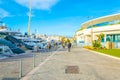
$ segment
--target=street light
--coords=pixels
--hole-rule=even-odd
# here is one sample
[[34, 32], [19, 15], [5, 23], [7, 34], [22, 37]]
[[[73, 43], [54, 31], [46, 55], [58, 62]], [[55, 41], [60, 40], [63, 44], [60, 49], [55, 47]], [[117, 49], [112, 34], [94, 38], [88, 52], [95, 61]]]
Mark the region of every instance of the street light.
[[30, 24], [31, 20], [32, 8], [32, 0], [30, 0], [29, 8], [29, 12], [28, 19], [29, 17], [28, 22], [28, 36], [30, 36]]

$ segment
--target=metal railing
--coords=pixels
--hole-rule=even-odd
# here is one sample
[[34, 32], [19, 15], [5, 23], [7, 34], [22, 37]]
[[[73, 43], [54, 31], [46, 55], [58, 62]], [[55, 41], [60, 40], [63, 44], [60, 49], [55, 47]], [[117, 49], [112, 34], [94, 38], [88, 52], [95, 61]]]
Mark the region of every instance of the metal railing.
[[54, 51], [58, 51], [58, 49], [52, 49], [50, 50], [46, 49], [42, 49], [36, 52], [32, 51], [33, 52], [17, 55], [17, 56], [4, 59], [0, 60], [0, 80], [19, 80], [23, 77], [33, 69], [36, 67], [46, 59], [54, 53]]

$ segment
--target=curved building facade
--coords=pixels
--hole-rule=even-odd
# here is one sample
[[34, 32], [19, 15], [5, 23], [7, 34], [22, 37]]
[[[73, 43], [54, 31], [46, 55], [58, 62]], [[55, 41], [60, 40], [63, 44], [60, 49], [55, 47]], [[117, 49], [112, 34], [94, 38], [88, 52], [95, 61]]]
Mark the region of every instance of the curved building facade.
[[115, 15], [111, 15], [98, 18], [88, 21], [82, 24], [81, 23], [81, 27], [76, 33], [76, 35], [77, 45], [82, 46], [86, 46], [91, 45], [91, 44], [93, 40], [97, 40], [98, 37], [96, 36], [102, 33], [104, 34], [104, 37], [101, 42], [102, 44], [102, 46], [106, 46], [106, 42], [109, 41], [113, 43], [114, 48], [120, 48], [120, 14], [113, 14]]

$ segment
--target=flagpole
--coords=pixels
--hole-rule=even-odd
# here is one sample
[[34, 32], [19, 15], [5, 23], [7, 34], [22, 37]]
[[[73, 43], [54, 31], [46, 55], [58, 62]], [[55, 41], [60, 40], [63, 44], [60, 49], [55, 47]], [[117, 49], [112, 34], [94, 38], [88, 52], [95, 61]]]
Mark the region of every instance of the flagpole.
[[30, 36], [30, 25], [31, 21], [32, 9], [32, 0], [30, 0], [29, 8], [29, 12], [28, 19], [29, 17], [28, 22], [28, 36]]

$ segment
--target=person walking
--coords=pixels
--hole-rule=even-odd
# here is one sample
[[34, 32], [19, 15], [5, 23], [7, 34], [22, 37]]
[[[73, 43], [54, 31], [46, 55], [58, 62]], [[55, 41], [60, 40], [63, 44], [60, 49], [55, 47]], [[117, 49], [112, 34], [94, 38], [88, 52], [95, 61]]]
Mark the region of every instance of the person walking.
[[65, 43], [62, 43], [62, 47], [65, 48]]
[[72, 45], [71, 42], [68, 42], [68, 52], [70, 52], [71, 46]]
[[49, 42], [48, 47], [49, 52], [51, 49], [51, 44]]
[[54, 43], [54, 49], [55, 51], [57, 47], [57, 43]]

